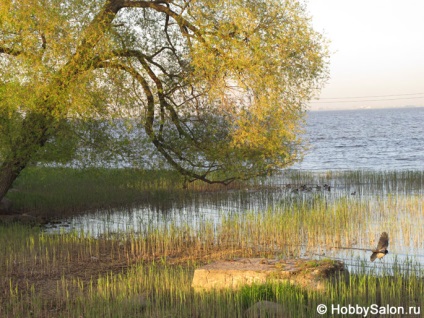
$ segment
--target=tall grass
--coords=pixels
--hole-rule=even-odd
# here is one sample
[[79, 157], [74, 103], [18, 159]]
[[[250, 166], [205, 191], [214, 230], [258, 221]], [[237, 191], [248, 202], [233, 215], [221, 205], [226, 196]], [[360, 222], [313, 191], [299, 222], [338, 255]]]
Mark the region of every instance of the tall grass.
[[126, 206], [133, 207], [143, 203], [164, 201], [170, 197], [180, 200], [188, 195], [186, 189], [193, 192], [216, 191], [226, 189], [238, 189], [243, 186], [240, 182], [235, 182], [228, 186], [217, 184], [210, 185], [197, 181], [188, 183], [178, 172], [167, 170], [146, 170], [131, 168], [114, 169], [110, 168], [90, 168], [78, 169], [62, 167], [38, 167], [34, 166], [26, 168], [15, 182], [7, 197], [13, 202], [14, 209], [20, 212], [32, 213], [49, 217], [56, 215], [67, 216], [80, 212], [105, 208], [110, 208]]
[[[424, 221], [421, 173], [345, 173], [344, 180], [341, 173], [305, 174], [295, 173], [291, 176], [287, 174], [268, 208], [222, 214], [218, 224], [202, 218], [185, 222], [174, 221], [150, 224], [141, 231], [107, 232], [101, 235], [77, 231], [48, 234], [41, 228], [14, 224], [0, 226], [0, 317], [241, 317], [247, 308], [261, 299], [281, 303], [290, 317], [314, 317], [318, 304], [355, 304], [366, 306], [373, 304], [397, 306], [421, 306], [424, 302], [424, 265], [413, 258], [395, 257], [406, 250], [413, 254], [424, 249]], [[190, 286], [194, 270], [200, 265], [216, 260], [250, 256], [280, 258], [307, 257], [332, 257], [332, 251], [342, 248], [375, 248], [381, 231], [388, 231], [390, 238], [389, 253], [382, 262], [369, 263], [369, 252], [359, 251], [351, 261], [355, 271], [351, 274], [349, 282], [341, 281], [328, 285], [324, 293], [303, 290], [286, 284], [269, 284], [244, 288], [236, 291], [229, 290], [195, 293]], [[109, 181], [123, 179], [110, 187], [118, 190], [122, 184], [126, 192], [133, 187], [137, 189], [163, 189], [166, 196], [179, 191], [171, 188], [180, 184], [177, 179], [164, 180], [152, 185], [143, 183], [130, 171], [126, 177], [117, 172], [111, 179], [102, 179], [106, 189]], [[49, 195], [43, 192], [50, 188], [65, 189], [56, 179], [46, 176], [41, 181], [42, 172], [33, 170], [31, 178], [20, 180], [16, 187], [21, 194], [28, 188], [32, 194], [37, 184], [45, 184], [38, 194], [43, 197]], [[318, 191], [294, 193], [283, 187], [285, 183], [300, 184], [332, 184], [335, 189], [330, 192]], [[81, 186], [82, 192], [99, 186], [89, 182], [98, 182], [84, 173], [81, 177], [87, 188]], [[357, 195], [350, 195], [350, 187], [361, 189]], [[66, 171], [55, 170], [54, 175], [71, 173]], [[79, 194], [83, 203], [90, 198]], [[75, 182], [75, 171], [68, 181]], [[161, 180], [161, 176], [155, 175], [152, 180]], [[101, 198], [102, 194], [92, 194]], [[371, 194], [365, 193], [368, 188]]]
[[165, 170], [145, 170], [129, 168], [122, 169], [96, 168], [77, 169], [60, 167], [27, 167], [16, 181], [8, 196], [13, 201], [15, 209], [22, 212], [36, 212], [40, 214], [70, 214], [80, 211], [121, 206], [125, 205], [132, 206], [145, 202], [156, 202], [171, 197], [181, 199], [191, 192], [206, 192], [227, 191], [231, 189], [251, 189], [266, 188], [279, 189], [290, 183], [295, 186], [308, 185], [319, 185], [330, 184], [334, 190], [348, 193], [352, 190], [357, 190], [358, 194], [373, 195], [382, 190], [386, 193], [408, 193], [415, 192], [422, 195], [424, 180], [424, 171], [336, 171], [322, 172], [288, 171], [266, 178], [258, 178], [249, 182], [235, 182], [226, 187], [218, 184], [206, 184], [198, 181], [187, 183], [184, 177], [173, 171]]
[[[351, 275], [348, 282], [341, 280], [328, 285], [324, 293], [304, 290], [287, 284], [277, 284], [270, 282], [264, 285], [256, 285], [238, 290], [226, 290], [196, 293], [190, 287], [194, 270], [198, 264], [213, 259], [209, 256], [194, 259], [183, 251], [178, 252], [179, 243], [172, 239], [165, 248], [166, 242], [170, 240], [162, 235], [143, 239], [132, 236], [125, 241], [106, 238], [94, 239], [77, 234], [45, 235], [37, 229], [18, 226], [1, 227], [2, 252], [8, 252], [1, 263], [2, 287], [0, 317], [200, 317], [241, 317], [247, 308], [262, 299], [282, 304], [290, 317], [314, 317], [318, 304], [332, 304], [369, 306], [373, 304], [410, 307], [422, 305], [424, 290], [423, 269], [414, 264], [409, 272], [396, 270], [394, 265], [379, 275], [371, 275], [367, 270]], [[138, 253], [150, 248], [149, 256], [156, 252], [156, 257], [144, 257]], [[213, 249], [199, 243], [191, 243], [205, 249], [210, 253]], [[170, 249], [179, 256], [179, 260], [172, 259]], [[177, 230], [173, 235], [182, 236]], [[225, 250], [221, 245], [221, 253]]]
[[307, 184], [311, 185], [322, 184], [328, 184], [337, 189], [341, 190], [358, 189], [358, 193], [369, 194], [374, 194], [383, 191], [386, 193], [409, 193], [413, 192], [422, 193], [424, 182], [424, 170], [384, 170], [380, 171], [370, 170], [349, 170], [319, 171], [315, 172], [311, 171], [293, 170], [289, 170], [280, 175], [271, 178], [271, 183], [290, 183], [298, 185]]
[[[17, 225], [1, 226], [0, 231], [0, 252], [3, 257], [0, 264], [2, 290], [0, 316], [13, 317], [133, 317], [138, 315], [148, 317], [239, 317], [250, 306], [260, 300], [274, 301], [283, 305], [291, 316], [302, 317], [313, 317], [317, 304], [359, 304], [365, 307], [374, 303], [396, 306], [419, 306], [423, 300], [424, 291], [423, 268], [417, 263], [390, 263], [375, 275], [362, 260], [348, 283], [341, 281], [328, 286], [325, 293], [307, 291], [288, 285], [276, 285], [256, 286], [236, 291], [229, 290], [200, 293], [195, 293], [190, 286], [194, 270], [197, 266], [214, 260], [253, 256], [290, 258], [301, 256], [304, 250], [313, 250], [320, 246], [339, 244], [343, 246], [352, 246], [352, 240], [358, 238], [357, 225], [370, 219], [367, 206], [360, 202], [353, 204], [345, 199], [328, 204], [320, 197], [314, 202], [296, 201], [274, 210], [265, 211], [261, 213], [249, 212], [224, 218], [219, 226], [213, 227], [211, 223], [201, 221], [194, 227], [188, 225], [164, 224], [160, 227], [152, 227], [141, 233], [111, 233], [95, 238], [82, 232], [76, 232], [48, 235], [40, 229]], [[401, 234], [393, 230], [391, 235], [396, 237]]]
[[13, 189], [9, 192], [8, 196], [13, 202], [15, 209], [25, 212], [35, 211], [42, 214], [68, 214], [91, 209], [106, 208], [125, 205], [133, 205], [152, 198], [152, 193], [158, 197], [164, 196], [164, 192], [181, 188], [182, 181], [180, 176], [170, 171], [148, 171], [133, 169], [115, 169], [93, 168], [81, 169], [38, 167], [29, 167], [23, 171], [21, 176], [16, 181]]

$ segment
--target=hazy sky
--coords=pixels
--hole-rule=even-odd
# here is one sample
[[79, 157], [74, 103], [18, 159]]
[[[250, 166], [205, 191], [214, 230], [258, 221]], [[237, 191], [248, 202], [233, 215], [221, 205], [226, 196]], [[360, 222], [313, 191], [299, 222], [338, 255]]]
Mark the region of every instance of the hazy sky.
[[310, 103], [311, 109], [328, 108], [346, 109], [350, 108], [407, 106], [405, 105], [424, 106], [424, 0], [305, 0], [315, 29], [324, 34], [330, 40], [331, 60], [331, 77], [325, 88], [321, 91], [320, 99]]

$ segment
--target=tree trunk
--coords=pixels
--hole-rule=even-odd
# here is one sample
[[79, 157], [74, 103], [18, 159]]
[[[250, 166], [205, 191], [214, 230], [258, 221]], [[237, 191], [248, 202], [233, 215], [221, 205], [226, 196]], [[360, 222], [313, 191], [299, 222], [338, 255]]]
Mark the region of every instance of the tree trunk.
[[5, 160], [0, 164], [0, 201], [2, 200], [12, 186], [14, 182], [21, 172], [35, 156], [38, 152], [45, 144], [48, 138], [54, 131], [53, 121], [46, 116], [34, 113], [28, 113], [21, 125], [21, 130], [19, 136], [15, 139], [14, 148], [10, 153], [5, 156]]
[[18, 176], [19, 174], [25, 166], [25, 164], [13, 163], [13, 161], [9, 161], [3, 163], [0, 168], [0, 201], [2, 200], [12, 186], [13, 183]]
[[[25, 117], [22, 123], [20, 135], [15, 139], [14, 144], [15, 148], [5, 156], [4, 162], [0, 163], [0, 201], [3, 199], [20, 173], [34, 157], [45, 144], [50, 136], [55, 135], [57, 121], [65, 115], [67, 109], [58, 107], [57, 96], [67, 96], [66, 90], [70, 83], [78, 73], [82, 73], [91, 69], [93, 64], [97, 57], [93, 48], [109, 29], [110, 25], [118, 11], [122, 8], [123, 1], [109, 0], [95, 17], [85, 30], [79, 42], [81, 43], [77, 48], [71, 59], [57, 74], [53, 74], [53, 82], [45, 90], [45, 94], [40, 94], [41, 98], [40, 103], [39, 112], [29, 112]], [[18, 51], [15, 55], [22, 54]], [[4, 51], [0, 53], [11, 53]], [[147, 6], [152, 5], [148, 2]]]

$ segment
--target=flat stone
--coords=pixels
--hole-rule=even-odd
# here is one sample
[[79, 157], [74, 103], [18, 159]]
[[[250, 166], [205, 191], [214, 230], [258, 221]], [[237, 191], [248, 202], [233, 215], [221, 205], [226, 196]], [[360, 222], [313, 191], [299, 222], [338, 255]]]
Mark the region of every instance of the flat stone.
[[245, 285], [258, 284], [263, 284], [269, 282], [287, 282], [306, 289], [322, 291], [325, 287], [325, 284], [339, 278], [348, 279], [348, 272], [345, 268], [343, 262], [328, 260], [306, 260], [302, 259], [284, 260], [277, 260], [258, 258], [243, 258], [239, 259], [226, 261], [219, 261], [206, 265], [195, 270], [192, 285], [195, 291], [202, 291], [214, 289], [236, 289]]

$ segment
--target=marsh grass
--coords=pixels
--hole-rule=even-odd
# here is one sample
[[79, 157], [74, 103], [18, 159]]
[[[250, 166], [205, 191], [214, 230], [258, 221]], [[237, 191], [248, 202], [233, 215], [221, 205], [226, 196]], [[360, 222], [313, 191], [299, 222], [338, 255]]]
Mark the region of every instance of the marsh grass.
[[8, 197], [13, 203], [14, 209], [19, 212], [32, 213], [49, 217], [57, 215], [62, 217], [89, 210], [93, 210], [127, 206], [133, 207], [143, 203], [164, 201], [171, 196], [180, 200], [188, 194], [185, 188], [193, 192], [216, 191], [227, 189], [237, 189], [241, 187], [240, 182], [235, 182], [228, 187], [218, 184], [209, 185], [199, 182], [186, 183], [185, 179], [175, 171], [165, 170], [144, 170], [132, 168], [115, 169], [103, 168], [93, 168], [77, 169], [62, 167], [52, 167], [34, 166], [26, 168], [15, 182], [12, 190], [8, 192]]
[[359, 270], [350, 277], [350, 283], [340, 281], [333, 285], [328, 285], [325, 293], [306, 291], [290, 285], [269, 283], [261, 286], [245, 287], [238, 291], [230, 290], [196, 293], [190, 287], [194, 269], [200, 265], [219, 259], [231, 259], [237, 257], [299, 257], [305, 245], [312, 249], [323, 244], [334, 243], [332, 237], [340, 238], [342, 244], [349, 244], [349, 240], [356, 232], [344, 219], [365, 218], [367, 213], [359, 213], [364, 205], [359, 203], [353, 208], [344, 200], [327, 206], [320, 198], [315, 204], [293, 203], [290, 208], [260, 213], [247, 212], [243, 215], [225, 218], [220, 226], [214, 229], [207, 223], [193, 227], [173, 224], [147, 230], [142, 233], [111, 233], [95, 238], [82, 232], [74, 232], [48, 235], [39, 228], [16, 225], [0, 226], [1, 272], [1, 317], [189, 317], [241, 317], [245, 310], [258, 301], [267, 300], [283, 304], [289, 314], [296, 317], [312, 317], [318, 304], [359, 304], [363, 306], [375, 304], [398, 306], [419, 306], [424, 299], [424, 272], [420, 264], [389, 263], [382, 271], [373, 273], [363, 262], [358, 264]]
[[107, 208], [120, 205], [136, 204], [148, 198], [148, 194], [154, 189], [155, 194], [159, 197], [167, 190], [172, 188], [177, 189], [180, 182], [180, 177], [172, 172], [155, 171], [150, 173], [134, 169], [111, 169], [93, 168], [81, 169], [38, 167], [30, 167], [25, 169], [15, 183], [13, 188], [7, 196], [13, 201], [14, 208], [19, 211], [26, 212], [35, 211], [42, 214], [70, 214], [80, 211], [101, 208]]
[[[138, 257], [136, 245], [141, 241], [145, 241], [139, 247], [139, 252], [147, 248], [151, 240], [132, 237], [125, 242], [107, 238], [97, 239], [71, 234], [51, 236], [46, 237], [37, 229], [16, 226], [5, 230], [1, 239], [3, 244], [5, 237], [16, 237], [8, 246], [9, 260], [2, 264], [3, 279], [0, 315], [4, 317], [203, 317], [242, 317], [245, 310], [257, 302], [263, 300], [272, 301], [283, 305], [287, 314], [291, 317], [314, 317], [317, 304], [338, 304], [342, 305], [355, 304], [366, 306], [373, 304], [397, 306], [420, 306], [423, 300], [424, 282], [422, 269], [417, 268], [408, 274], [397, 271], [394, 275], [371, 275], [366, 271], [351, 275], [348, 282], [342, 280], [328, 285], [324, 293], [303, 290], [288, 284], [277, 284], [270, 282], [264, 285], [255, 285], [234, 291], [226, 290], [196, 293], [190, 287], [194, 269], [200, 264], [212, 260], [211, 255], [207, 256], [195, 246], [197, 257], [183, 253], [177, 259], [167, 261], [162, 254], [152, 258]], [[25, 263], [25, 269], [16, 268], [16, 259]], [[60, 254], [52, 252], [59, 244], [62, 250]], [[234, 253], [242, 255], [242, 250]], [[37, 270], [31, 266], [37, 264]]]
[[319, 171], [315, 172], [311, 171], [294, 170], [288, 171], [283, 174], [284, 179], [277, 175], [275, 179], [271, 179], [273, 183], [278, 183], [282, 181], [285, 183], [291, 183], [297, 185], [308, 184], [306, 185], [330, 184], [335, 190], [344, 191], [349, 194], [351, 190], [357, 190], [358, 194], [371, 195], [382, 192], [387, 193], [415, 193], [422, 194], [424, 182], [424, 171], [418, 170], [393, 170], [387, 171], [383, 170], [379, 171], [371, 170], [349, 170]]
[[[373, 304], [397, 306], [421, 306], [424, 302], [424, 265], [413, 258], [414, 251], [424, 251], [424, 227], [422, 187], [422, 173], [395, 173], [345, 173], [345, 180], [341, 173], [303, 174], [286, 175], [270, 207], [222, 215], [218, 224], [201, 218], [184, 222], [172, 221], [149, 225], [142, 231], [108, 232], [98, 235], [77, 230], [48, 234], [41, 228], [18, 224], [0, 225], [0, 317], [241, 317], [246, 309], [258, 301], [267, 300], [283, 304], [290, 317], [315, 317], [317, 304], [355, 304], [366, 306]], [[287, 258], [302, 257], [314, 258], [324, 252], [328, 258], [336, 248], [374, 248], [383, 229], [390, 233], [390, 253], [383, 262], [369, 263], [369, 253], [353, 261], [355, 271], [351, 274], [349, 282], [341, 281], [328, 286], [325, 293], [306, 291], [287, 284], [270, 284], [242, 288], [237, 291], [228, 290], [196, 293], [190, 287], [194, 271], [198, 266], [217, 260], [245, 257]], [[142, 186], [132, 172], [109, 179], [103, 176], [101, 184], [120, 179], [110, 189], [119, 189], [118, 184], [126, 184], [125, 192], [129, 188], [159, 190], [164, 189], [164, 193], [173, 192], [180, 181], [172, 179]], [[18, 191], [31, 190], [31, 194], [40, 184], [46, 185], [38, 194], [43, 197], [47, 189], [57, 188], [58, 193], [66, 187], [50, 177], [37, 181], [43, 172], [34, 170], [30, 179], [21, 179], [17, 186]], [[301, 184], [332, 184], [336, 190], [329, 192], [292, 193], [283, 187], [284, 183]], [[412, 251], [411, 259], [396, 258], [403, 250]], [[81, 176], [83, 183], [98, 182], [85, 173]], [[349, 195], [352, 186], [362, 190], [355, 196]], [[99, 185], [78, 187], [83, 193]], [[78, 193], [82, 198], [79, 204], [83, 206], [88, 197]], [[160, 174], [150, 178], [161, 180]], [[205, 193], [212, 189], [198, 188]]]
[[312, 172], [293, 170], [288, 170], [280, 174], [265, 178], [259, 178], [246, 182], [238, 181], [226, 186], [218, 184], [207, 184], [199, 181], [188, 182], [178, 173], [168, 170], [144, 170], [132, 168], [119, 169], [101, 168], [92, 168], [78, 169], [62, 167], [53, 167], [33, 166], [25, 169], [16, 181], [13, 188], [8, 194], [8, 198], [12, 200], [14, 208], [19, 212], [50, 216], [58, 215], [62, 216], [70, 216], [78, 212], [127, 206], [134, 207], [140, 204], [150, 203], [154, 204], [165, 201], [170, 198], [181, 201], [193, 195], [205, 193], [217, 193], [221, 195], [230, 190], [262, 191], [265, 189], [280, 190], [289, 184], [295, 186], [308, 185], [312, 186], [328, 184], [332, 186], [333, 192], [344, 196], [354, 191], [361, 195], [375, 195], [383, 192], [387, 194], [412, 193], [423, 194], [424, 172], [420, 171], [344, 171]]

